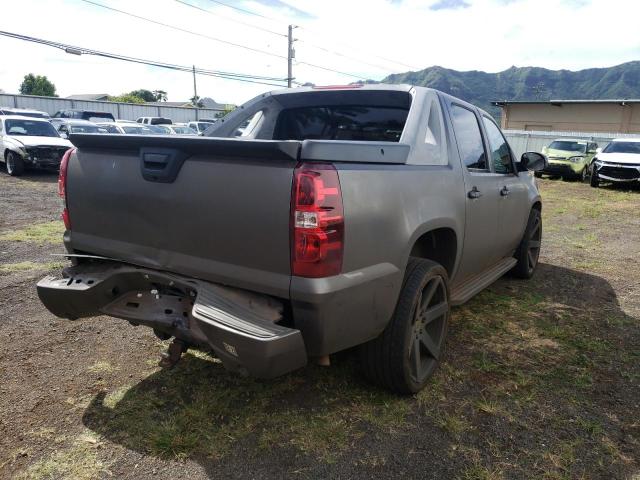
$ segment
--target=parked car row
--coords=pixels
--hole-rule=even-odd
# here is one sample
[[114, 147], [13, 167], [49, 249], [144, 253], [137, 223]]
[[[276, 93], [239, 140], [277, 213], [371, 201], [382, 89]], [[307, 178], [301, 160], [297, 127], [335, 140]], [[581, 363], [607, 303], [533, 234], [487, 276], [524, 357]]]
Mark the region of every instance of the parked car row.
[[535, 175], [540, 178], [543, 174], [554, 176], [560, 176], [564, 179], [572, 178], [584, 181], [590, 176], [590, 186], [597, 188], [602, 182], [623, 183], [629, 183], [640, 182], [640, 138], [625, 138], [613, 139], [603, 150], [595, 142], [577, 139], [561, 138], [554, 140], [549, 146], [542, 148], [542, 153], [548, 157], [548, 163], [546, 168]]
[[57, 112], [52, 119], [44, 112], [32, 110], [1, 107], [0, 112], [0, 161], [4, 162], [6, 170], [11, 176], [20, 176], [26, 168], [45, 168], [58, 169], [64, 152], [74, 146], [69, 140], [70, 135], [79, 133], [133, 135], [164, 135], [195, 136], [200, 133], [185, 124], [174, 124], [168, 119], [169, 124], [154, 124], [155, 122], [140, 123], [133, 121], [116, 119], [110, 113], [81, 110], [66, 110]]

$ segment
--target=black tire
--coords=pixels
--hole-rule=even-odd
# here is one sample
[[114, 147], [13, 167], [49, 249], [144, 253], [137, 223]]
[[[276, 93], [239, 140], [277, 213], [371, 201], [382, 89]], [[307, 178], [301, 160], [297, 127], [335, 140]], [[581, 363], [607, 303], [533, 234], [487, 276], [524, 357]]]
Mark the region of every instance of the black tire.
[[581, 172], [577, 177], [580, 182], [583, 183], [585, 182], [588, 176], [587, 174], [588, 172], [588, 168], [586, 165]]
[[517, 250], [515, 256], [517, 263], [512, 270], [512, 274], [519, 278], [526, 279], [530, 279], [535, 272], [538, 262], [541, 244], [542, 230], [541, 212], [537, 209], [533, 208], [530, 213], [527, 225], [523, 237]]
[[5, 164], [7, 173], [11, 176], [21, 176], [24, 171], [24, 163], [21, 157], [17, 154], [10, 151], [6, 153]]
[[537, 178], [542, 178], [543, 174], [540, 172], [534, 172], [534, 176]]
[[441, 357], [446, 336], [450, 308], [447, 271], [440, 265], [431, 261], [411, 257], [406, 270], [402, 289], [393, 316], [384, 331], [375, 339], [360, 347], [361, 362], [366, 377], [373, 382], [400, 394], [413, 394], [424, 388], [438, 364]]
[[600, 184], [599, 176], [598, 175], [597, 170], [593, 164], [590, 180], [590, 186], [594, 188], [598, 188]]

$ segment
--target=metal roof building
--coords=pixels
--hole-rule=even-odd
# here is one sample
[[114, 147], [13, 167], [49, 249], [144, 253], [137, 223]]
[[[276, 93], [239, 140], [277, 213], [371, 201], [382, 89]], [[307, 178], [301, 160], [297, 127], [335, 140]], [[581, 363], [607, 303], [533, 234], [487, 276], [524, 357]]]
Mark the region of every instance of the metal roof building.
[[502, 108], [502, 128], [513, 130], [542, 131], [610, 132], [625, 133], [640, 133], [640, 99], [606, 99], [604, 100], [559, 100], [537, 101], [495, 101], [491, 103]]

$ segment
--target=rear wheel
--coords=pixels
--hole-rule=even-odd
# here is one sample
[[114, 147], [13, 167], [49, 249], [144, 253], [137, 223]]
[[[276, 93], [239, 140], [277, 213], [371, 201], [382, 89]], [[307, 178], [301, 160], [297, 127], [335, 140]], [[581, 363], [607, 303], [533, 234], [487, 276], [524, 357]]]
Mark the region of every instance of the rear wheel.
[[534, 176], [537, 178], [542, 178], [543, 174], [540, 172], [534, 172]]
[[19, 176], [23, 174], [24, 170], [24, 163], [21, 157], [13, 152], [7, 152], [5, 160], [6, 170], [9, 175], [14, 176]]
[[541, 244], [542, 227], [541, 214], [538, 209], [533, 208], [530, 213], [526, 229], [520, 244], [516, 252], [515, 256], [517, 263], [511, 272], [517, 277], [527, 279], [532, 277], [537, 267]]
[[427, 260], [411, 258], [408, 264], [402, 290], [392, 319], [379, 337], [361, 346], [361, 359], [366, 376], [372, 381], [398, 393], [409, 394], [417, 392], [424, 388], [439, 362], [446, 337], [449, 309], [448, 275], [445, 269], [437, 263]]

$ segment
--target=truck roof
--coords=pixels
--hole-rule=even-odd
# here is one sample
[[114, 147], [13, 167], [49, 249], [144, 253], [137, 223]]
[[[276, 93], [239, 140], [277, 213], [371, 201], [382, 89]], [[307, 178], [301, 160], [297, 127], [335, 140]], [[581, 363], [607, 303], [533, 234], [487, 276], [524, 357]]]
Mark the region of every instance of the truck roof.
[[295, 93], [333, 90], [338, 91], [372, 90], [378, 90], [397, 91], [408, 92], [414, 88], [427, 88], [425, 87], [417, 87], [406, 84], [353, 84], [351, 85], [334, 85], [318, 86], [300, 87], [288, 89], [280, 89], [269, 92], [273, 95], [279, 95]]

